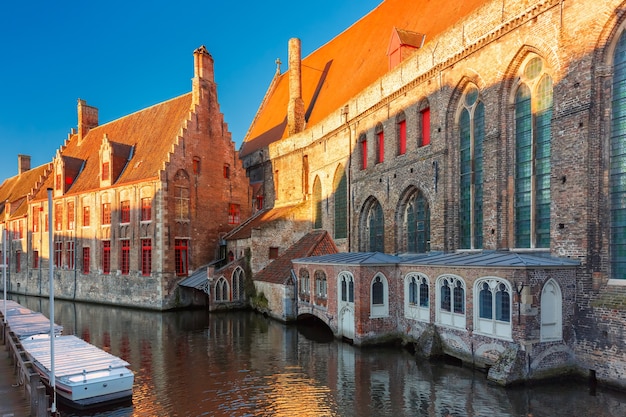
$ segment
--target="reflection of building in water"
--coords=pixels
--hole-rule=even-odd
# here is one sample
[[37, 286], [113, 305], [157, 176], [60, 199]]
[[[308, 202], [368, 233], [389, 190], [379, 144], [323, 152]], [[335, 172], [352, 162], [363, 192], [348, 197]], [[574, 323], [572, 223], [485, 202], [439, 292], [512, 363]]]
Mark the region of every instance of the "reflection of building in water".
[[444, 352], [477, 366], [489, 368], [489, 378], [503, 384], [573, 372], [625, 388], [626, 365], [618, 353], [626, 348], [623, 287], [626, 277], [622, 252], [626, 239], [622, 200], [626, 171], [622, 146], [626, 132], [623, 116], [626, 38], [622, 1], [558, 0], [430, 2], [418, 6], [401, 0], [386, 0], [370, 13], [303, 59], [299, 39], [289, 40], [289, 70], [278, 70], [239, 152], [250, 179], [258, 211], [245, 227], [226, 236], [229, 251], [238, 259], [249, 250], [247, 265], [258, 276], [308, 232], [326, 230], [342, 253], [325, 257], [302, 257], [276, 277], [277, 288], [267, 286], [267, 277], [256, 283], [266, 293], [268, 313], [285, 312], [287, 287], [293, 282], [298, 315], [316, 315], [337, 334], [359, 343], [370, 343], [394, 337], [416, 344], [426, 356]]

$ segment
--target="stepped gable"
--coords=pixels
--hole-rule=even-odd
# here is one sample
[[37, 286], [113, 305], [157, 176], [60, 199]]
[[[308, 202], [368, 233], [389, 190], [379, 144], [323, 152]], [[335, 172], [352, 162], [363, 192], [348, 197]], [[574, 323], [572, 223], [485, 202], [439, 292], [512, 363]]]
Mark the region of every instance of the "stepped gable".
[[[112, 186], [119, 185], [158, 177], [168, 159], [174, 145], [176, 145], [190, 115], [192, 94], [188, 93], [183, 95], [147, 108], [108, 123], [91, 128], [85, 137], [80, 142], [77, 134], [72, 134], [60, 151], [62, 158], [72, 158], [84, 161], [84, 167], [65, 195], [79, 194], [100, 188], [100, 151], [105, 135], [111, 145], [114, 166], [112, 172]], [[54, 186], [50, 176], [36, 198], [45, 198], [45, 188]]]
[[291, 275], [292, 265], [291, 260], [297, 258], [335, 254], [338, 250], [334, 242], [326, 230], [317, 230], [307, 234], [289, 248], [281, 255], [254, 276], [255, 281], [259, 281], [280, 284], [284, 284]]
[[[433, 0], [410, 1], [402, 0], [387, 0], [340, 34], [302, 60], [302, 96], [307, 115], [306, 125], [314, 125], [342, 107], [348, 101], [389, 71], [389, 66], [387, 53], [391, 33], [395, 27], [404, 33], [414, 32], [425, 35], [425, 47], [428, 42], [479, 7], [485, 4], [486, 0], [468, 0], [456, 2], [444, 2]], [[289, 99], [289, 71], [287, 70], [273, 81], [241, 146], [240, 153], [242, 157], [250, 154], [276, 141], [288, 136], [286, 119]], [[310, 105], [314, 101], [313, 109]]]

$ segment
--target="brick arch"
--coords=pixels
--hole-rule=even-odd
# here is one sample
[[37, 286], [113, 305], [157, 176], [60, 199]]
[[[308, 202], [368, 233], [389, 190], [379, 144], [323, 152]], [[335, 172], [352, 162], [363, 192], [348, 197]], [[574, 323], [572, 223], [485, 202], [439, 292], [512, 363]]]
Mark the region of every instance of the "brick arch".
[[380, 200], [373, 196], [369, 196], [362, 205], [359, 214], [359, 239], [358, 246], [360, 251], [370, 251], [369, 228], [368, 221], [371, 210], [376, 206], [380, 207], [383, 217], [382, 221], [385, 226], [385, 211], [383, 206], [380, 202]]
[[471, 84], [475, 85], [478, 89], [480, 95], [482, 98], [482, 92], [488, 87], [484, 80], [477, 72], [471, 75], [466, 75], [461, 78], [454, 88], [449, 100], [446, 112], [446, 126], [456, 126], [461, 110], [460, 102], [467, 87]]
[[[415, 185], [410, 185], [401, 192], [394, 214], [395, 250], [397, 252], [404, 251], [407, 247], [407, 237], [403, 230], [406, 225], [405, 219], [404, 218], [406, 209], [409, 202], [413, 197], [420, 194], [424, 196], [426, 203], [429, 208], [431, 207], [432, 196], [430, 194], [428, 189], [425, 190]], [[430, 229], [430, 224], [428, 226]]]
[[607, 65], [612, 65], [614, 52], [616, 44], [621, 34], [626, 28], [626, 0], [616, 8], [615, 13], [609, 14], [609, 17], [602, 27], [601, 33], [596, 42], [593, 52], [594, 55], [592, 68], [594, 68], [600, 63]]
[[[516, 87], [519, 83], [519, 73], [524, 63], [528, 61], [530, 56], [534, 55], [542, 59], [547, 65], [547, 73], [554, 79], [555, 85], [558, 80], [558, 76], [560, 69], [560, 62], [556, 53], [550, 49], [544, 40], [538, 40], [536, 43], [544, 47], [540, 48], [526, 44], [521, 47], [515, 55], [505, 70], [502, 78], [501, 95], [501, 108], [506, 109], [514, 103], [515, 97]], [[551, 52], [545, 53], [542, 51], [549, 51]]]

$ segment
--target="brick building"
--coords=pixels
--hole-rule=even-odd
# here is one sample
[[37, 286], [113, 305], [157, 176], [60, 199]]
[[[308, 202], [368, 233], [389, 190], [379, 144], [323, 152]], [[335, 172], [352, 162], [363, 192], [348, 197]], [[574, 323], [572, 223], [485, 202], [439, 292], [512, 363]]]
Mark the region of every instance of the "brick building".
[[[280, 255], [310, 230], [326, 229], [342, 252], [387, 255], [366, 269], [351, 257], [298, 259], [293, 268], [308, 272], [308, 290], [328, 299], [312, 307], [300, 298], [300, 311], [313, 311], [339, 335], [342, 327], [354, 332], [355, 341], [391, 332], [418, 340], [430, 332], [444, 342], [444, 351], [492, 367], [494, 381], [540, 377], [570, 370], [625, 389], [626, 362], [621, 354], [626, 348], [626, 277], [623, 249], [626, 243], [623, 198], [626, 174], [624, 159], [626, 76], [626, 9], [622, 0], [533, 0], [448, 2], [387, 0], [336, 37], [302, 59], [298, 39], [289, 41], [289, 71], [276, 73], [239, 152], [250, 179], [259, 216], [279, 210], [296, 225], [292, 230], [274, 221], [260, 222], [252, 256], [255, 274], [266, 265], [270, 247]], [[352, 277], [361, 309], [342, 304], [342, 279]], [[498, 256], [498, 265], [488, 264], [491, 253]], [[528, 372], [515, 372], [514, 366], [527, 366]], [[231, 248], [242, 243], [233, 238]], [[512, 342], [517, 353], [509, 355]]]
[[[155, 309], [165, 309], [181, 306], [181, 297], [177, 295], [177, 283], [201, 267], [218, 258], [221, 238], [250, 214], [249, 187], [228, 128], [219, 109], [212, 58], [203, 46], [194, 51], [194, 73], [191, 92], [104, 124], [99, 124], [97, 108], [90, 106], [83, 100], [78, 100], [78, 127], [72, 130], [50, 164], [29, 171], [29, 158], [21, 158], [19, 175], [3, 182], [0, 191], [7, 202], [1, 214], [4, 226], [9, 232], [7, 255], [11, 256], [9, 275], [10, 290], [21, 294], [48, 295], [49, 262], [54, 263], [55, 295], [60, 298]], [[48, 189], [52, 197], [52, 215], [48, 208]], [[48, 244], [51, 231], [53, 235], [52, 247]], [[51, 216], [52, 231], [47, 227]]]

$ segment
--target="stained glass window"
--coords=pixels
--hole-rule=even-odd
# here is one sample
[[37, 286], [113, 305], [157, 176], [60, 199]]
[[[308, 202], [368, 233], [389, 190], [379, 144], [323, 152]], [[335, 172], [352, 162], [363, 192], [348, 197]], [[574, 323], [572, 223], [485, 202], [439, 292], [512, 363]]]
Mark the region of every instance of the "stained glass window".
[[611, 245], [611, 277], [615, 279], [626, 279], [626, 31], [621, 36], [615, 49], [614, 60], [611, 138], [610, 154], [611, 158], [610, 169], [611, 193], [611, 233], [610, 237]]
[[551, 167], [550, 163], [551, 145], [551, 121], [553, 109], [553, 89], [551, 77], [544, 72], [543, 63], [539, 58], [533, 58], [528, 62], [523, 73], [522, 81], [516, 93], [515, 104], [515, 136], [516, 140], [515, 195], [515, 246], [522, 248], [548, 248], [550, 244], [550, 181]]
[[482, 206], [483, 202], [483, 143], [485, 134], [484, 129], [484, 105], [479, 99], [478, 89], [474, 86], [469, 86], [462, 101], [464, 107], [459, 121], [460, 143], [460, 186], [459, 231], [460, 235], [459, 242], [460, 247], [465, 249], [476, 248], [482, 248], [483, 240], [482, 226], [483, 222]]

